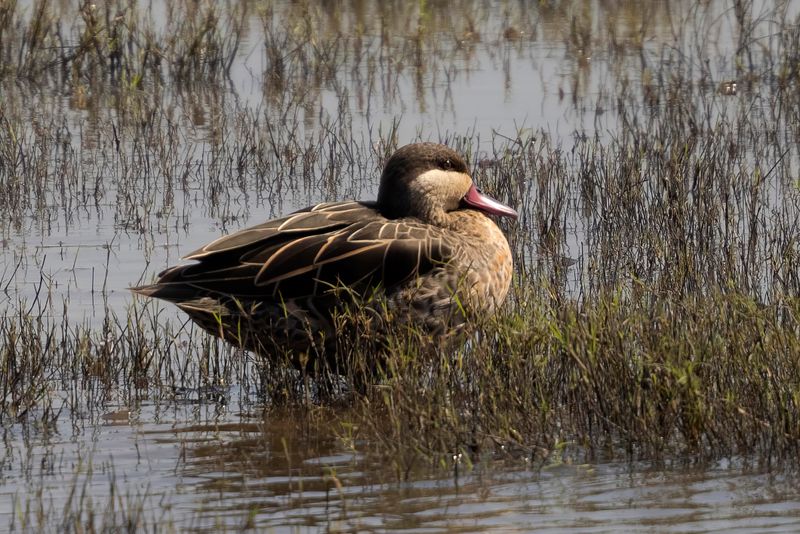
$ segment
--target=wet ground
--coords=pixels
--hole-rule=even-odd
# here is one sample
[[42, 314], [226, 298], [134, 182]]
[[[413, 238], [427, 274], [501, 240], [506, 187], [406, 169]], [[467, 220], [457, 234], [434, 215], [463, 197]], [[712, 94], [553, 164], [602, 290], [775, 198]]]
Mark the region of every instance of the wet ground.
[[[382, 137], [404, 144], [418, 137], [457, 144], [469, 139], [473, 160], [490, 171], [496, 147], [527, 132], [548, 138], [567, 153], [584, 137], [617, 138], [628, 125], [613, 111], [621, 79], [630, 79], [640, 102], [669, 51], [693, 59], [699, 43], [708, 55], [707, 71], [697, 66], [699, 94], [715, 102], [712, 112], [721, 118], [743, 103], [728, 84], [739, 75], [737, 13], [724, 2], [540, 2], [528, 8], [516, 2], [486, 1], [461, 3], [454, 14], [445, 4], [351, 2], [341, 7], [313, 7], [319, 40], [307, 58], [295, 59], [298, 44], [285, 36], [301, 33], [303, 3], [242, 3], [242, 34], [229, 74], [220, 81], [147, 83], [128, 94], [122, 81], [108, 86], [13, 83], [6, 79], [1, 91], [8, 118], [27, 118], [26, 127], [7, 136], [43, 151], [26, 155], [19, 168], [44, 164], [43, 180], [15, 206], [7, 205], [0, 231], [0, 307], [9, 315], [33, 302], [50, 321], [97, 325], [111, 314], [124, 323], [134, 300], [126, 288], [146, 280], [184, 255], [217, 236], [321, 199], [374, 197], [379, 170], [373, 150]], [[458, 457], [438, 468], [418, 465], [399, 473], [345, 428], [329, 428], [304, 412], [264, 408], [247, 385], [236, 383], [211, 393], [156, 388], [134, 399], [124, 392], [93, 398], [91, 385], [49, 391], [55, 417], [4, 425], [0, 469], [0, 531], [51, 530], [93, 511], [96, 529], [126, 518], [129, 525], [211, 531], [218, 529], [468, 531], [754, 531], [791, 532], [800, 530], [800, 497], [792, 476], [733, 458], [710, 465], [627, 463], [534, 463], [523, 454], [493, 455], [473, 463]], [[582, 292], [588, 224], [573, 208], [559, 254], [579, 261], [566, 276], [573, 295]], [[275, 126], [275, 148], [259, 176], [237, 167], [236, 156], [270, 137], [253, 138], [248, 125], [263, 129], [267, 123]], [[746, 3], [764, 36], [774, 35], [774, 2]], [[159, 26], [168, 15], [164, 3], [140, 4]], [[185, 320], [176, 310], [165, 306], [157, 321]], [[136, 126], [137, 112], [151, 118], [153, 127]], [[117, 145], [117, 128], [126, 132], [127, 147]], [[317, 147], [293, 161], [304, 147]], [[633, 106], [646, 116], [647, 104]]]

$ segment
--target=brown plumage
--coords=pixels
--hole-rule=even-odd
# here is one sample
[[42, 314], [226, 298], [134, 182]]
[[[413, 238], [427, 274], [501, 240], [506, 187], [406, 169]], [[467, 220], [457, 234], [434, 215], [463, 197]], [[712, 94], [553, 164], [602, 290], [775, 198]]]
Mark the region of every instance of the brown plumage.
[[486, 214], [516, 217], [515, 211], [481, 194], [473, 184], [464, 160], [454, 151], [440, 144], [421, 143], [404, 146], [393, 154], [383, 171], [377, 201], [322, 203], [215, 240], [184, 258], [195, 262], [166, 269], [155, 284], [132, 288], [136, 293], [173, 302], [208, 332], [269, 358], [288, 353], [295, 365], [308, 367], [321, 353], [329, 360], [336, 348], [338, 318], [354, 301], [367, 306], [378, 330], [383, 321], [414, 322], [436, 337], [463, 323], [466, 312], [489, 312], [504, 300], [511, 280], [512, 258], [506, 237]]

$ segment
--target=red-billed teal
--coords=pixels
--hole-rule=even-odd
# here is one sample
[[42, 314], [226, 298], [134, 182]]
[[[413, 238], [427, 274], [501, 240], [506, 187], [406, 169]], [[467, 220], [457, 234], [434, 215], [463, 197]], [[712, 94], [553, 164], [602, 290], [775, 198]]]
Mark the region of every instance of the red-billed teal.
[[487, 215], [517, 217], [516, 211], [481, 193], [473, 183], [463, 157], [445, 145], [420, 143], [401, 147], [389, 159], [382, 174], [377, 200], [322, 203], [218, 239], [184, 257], [194, 262], [165, 269], [155, 284], [132, 288], [136, 293], [173, 302], [207, 331], [268, 358], [278, 352], [289, 352], [295, 365], [306, 365], [322, 352], [335, 351], [337, 317], [353, 301], [381, 302], [380, 311], [392, 320], [416, 322], [434, 338], [460, 326], [471, 313], [489, 313], [505, 300], [512, 276], [512, 254], [504, 234]]

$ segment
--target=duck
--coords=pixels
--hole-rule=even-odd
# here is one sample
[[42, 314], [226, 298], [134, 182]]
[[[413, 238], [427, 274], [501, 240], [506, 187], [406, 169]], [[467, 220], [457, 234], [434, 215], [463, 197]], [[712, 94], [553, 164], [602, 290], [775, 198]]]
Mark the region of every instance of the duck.
[[491, 217], [517, 218], [517, 211], [478, 190], [462, 155], [445, 145], [424, 142], [402, 146], [388, 158], [381, 175], [376, 201], [323, 202], [216, 239], [182, 258], [189, 261], [162, 271], [154, 283], [130, 288], [136, 294], [174, 303], [205, 331], [273, 362], [285, 356], [298, 369], [319, 369], [319, 362], [342, 362], [337, 345], [348, 306], [365, 305], [371, 312], [358, 316], [371, 324], [361, 332], [379, 333], [390, 324], [413, 324], [434, 342], [463, 327], [471, 314], [489, 314], [501, 306], [509, 290], [513, 270], [512, 253], [506, 236]]

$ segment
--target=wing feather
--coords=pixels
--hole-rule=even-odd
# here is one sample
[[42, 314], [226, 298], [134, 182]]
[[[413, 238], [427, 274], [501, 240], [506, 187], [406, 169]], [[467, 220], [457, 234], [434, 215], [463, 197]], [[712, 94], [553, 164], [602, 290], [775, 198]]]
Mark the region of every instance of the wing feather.
[[195, 294], [216, 293], [245, 300], [260, 299], [284, 299], [322, 296], [333, 288], [347, 286], [361, 292], [378, 287], [389, 290], [413, 279], [450, 260], [454, 252], [438, 230], [412, 220], [388, 220], [378, 214], [373, 204], [354, 202], [322, 204], [218, 239], [186, 257], [198, 263], [176, 267], [164, 273], [158, 284], [175, 288], [167, 292], [183, 295], [190, 288]]
[[374, 202], [347, 202], [318, 204], [285, 217], [272, 220], [219, 238], [187, 255], [182, 259], [199, 259], [227, 251], [243, 252], [253, 246], [260, 246], [270, 240], [283, 241], [304, 235], [318, 234], [343, 228], [355, 222], [369, 219], [376, 215]]

